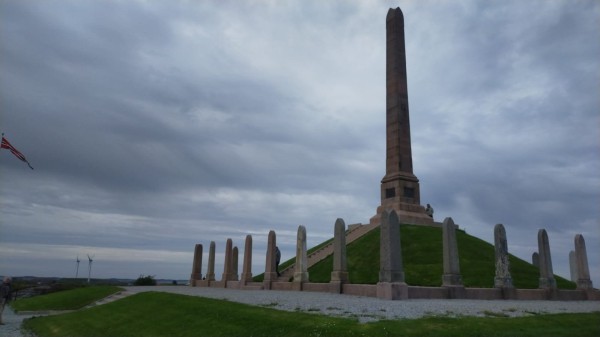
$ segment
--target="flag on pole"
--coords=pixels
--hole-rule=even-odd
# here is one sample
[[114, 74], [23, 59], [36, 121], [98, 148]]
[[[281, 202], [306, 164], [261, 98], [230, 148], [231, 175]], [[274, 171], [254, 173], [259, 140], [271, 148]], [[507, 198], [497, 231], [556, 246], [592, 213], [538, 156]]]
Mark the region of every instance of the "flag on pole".
[[0, 148], [5, 149], [9, 149], [13, 155], [14, 155], [19, 159], [24, 162], [33, 170], [33, 168], [22, 153], [20, 152], [9, 143], [3, 135], [2, 137], [1, 144]]

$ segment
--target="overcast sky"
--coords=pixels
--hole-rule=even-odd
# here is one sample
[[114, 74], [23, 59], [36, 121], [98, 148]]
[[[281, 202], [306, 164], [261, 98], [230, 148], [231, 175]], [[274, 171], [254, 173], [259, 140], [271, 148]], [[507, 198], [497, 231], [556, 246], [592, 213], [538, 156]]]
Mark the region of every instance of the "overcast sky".
[[570, 279], [568, 258], [576, 233], [584, 234], [594, 286], [600, 286], [600, 1], [233, 1], [82, 1], [0, 0], [0, 131], [32, 163], [33, 171], [6, 150], [0, 152], [0, 274], [75, 277], [77, 255], [82, 261], [78, 277], [87, 276], [87, 253], [94, 256], [92, 277], [136, 278], [141, 274], [182, 280], [190, 277], [195, 243], [205, 245], [202, 275], [206, 273], [209, 242], [217, 242], [217, 278], [221, 277], [226, 239], [231, 237], [242, 253], [246, 234], [254, 235], [253, 274], [263, 273], [268, 230], [275, 230], [284, 260], [293, 257], [298, 224], [306, 227], [309, 247], [332, 237], [335, 219], [341, 217], [347, 224], [368, 222], [379, 204], [380, 182], [385, 173], [385, 17], [390, 6], [404, 11], [414, 174], [420, 179], [422, 203], [434, 206], [436, 221], [450, 217], [469, 233], [493, 243], [493, 226], [501, 222], [506, 227], [509, 252], [531, 262], [540, 227], [548, 231], [555, 273]]

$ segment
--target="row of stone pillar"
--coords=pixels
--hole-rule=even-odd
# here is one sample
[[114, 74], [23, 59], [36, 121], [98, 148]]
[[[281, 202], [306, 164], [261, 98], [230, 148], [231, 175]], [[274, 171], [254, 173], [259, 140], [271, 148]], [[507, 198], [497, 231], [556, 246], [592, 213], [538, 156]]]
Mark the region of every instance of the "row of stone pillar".
[[[240, 278], [238, 275], [238, 259], [239, 253], [237, 245], [234, 248], [231, 239], [227, 239], [226, 244], [224, 270], [222, 276], [221, 281], [236, 281], [251, 282], [252, 278], [251, 264], [252, 256], [252, 239], [251, 235], [246, 235], [243, 267], [243, 271]], [[204, 279], [208, 281], [215, 281], [215, 242], [211, 240], [209, 248], [208, 266], [206, 275], [203, 279], [201, 272], [202, 268], [203, 248], [202, 244], [197, 244], [195, 245], [192, 271], [190, 279], [190, 283], [196, 280], [200, 280]]]
[[[569, 252], [569, 260], [571, 281], [576, 283], [578, 289], [593, 289], [593, 285], [590, 276], [585, 240], [581, 234], [576, 234], [574, 240], [574, 244], [575, 250]], [[556, 288], [555, 280], [551, 276], [553, 275], [551, 259], [547, 234], [543, 229], [538, 234], [538, 246], [539, 252], [532, 253], [532, 264], [540, 269], [540, 288]]]
[[[394, 210], [389, 213], [384, 213], [381, 224], [381, 255], [380, 282], [404, 282], [404, 276], [402, 264], [398, 218]], [[443, 236], [443, 265], [442, 286], [447, 287], [462, 286], [462, 278], [460, 272], [458, 249], [455, 232], [456, 226], [451, 218], [446, 218], [442, 224]], [[495, 261], [495, 276], [494, 283], [497, 288], [513, 288], [510, 268], [506, 232], [503, 224], [497, 224], [494, 229]], [[539, 260], [538, 265], [540, 273], [539, 288], [556, 288], [552, 265], [548, 236], [545, 229], [539, 229], [538, 236]], [[574, 263], [577, 271], [577, 289], [593, 289], [590, 277], [584, 238], [581, 234], [576, 234], [575, 239]]]
[[[332, 274], [332, 282], [344, 283], [348, 281], [345, 258], [345, 225], [342, 219], [337, 219], [335, 226], [334, 271]], [[293, 282], [304, 283], [309, 281], [308, 267], [306, 230], [304, 226], [299, 226], [297, 236], [295, 272], [294, 273]], [[203, 278], [201, 273], [202, 267], [202, 261], [203, 247], [200, 243], [195, 245], [193, 264], [190, 282], [193, 285], [196, 280], [216, 281], [214, 268], [215, 264], [215, 242], [211, 240], [209, 251], [207, 275]], [[268, 235], [265, 269], [263, 281], [265, 289], [270, 289], [270, 283], [277, 280], [276, 263], [275, 253], [276, 247], [276, 232], [271, 230]], [[225, 254], [224, 271], [222, 275], [221, 281], [238, 281], [237, 273], [238, 267], [238, 251], [237, 247], [232, 247], [232, 239], [227, 239]], [[244, 284], [252, 281], [252, 273], [251, 269], [252, 261], [252, 237], [247, 234], [245, 244], [243, 270], [240, 280]]]
[[[380, 262], [379, 281], [382, 294], [378, 294], [379, 297], [402, 297], [401, 293], [407, 291], [400, 286], [405, 284], [401, 248], [399, 219], [396, 211], [383, 211], [380, 228]], [[457, 292], [456, 297], [463, 287], [460, 269], [458, 247], [456, 237], [456, 226], [451, 218], [446, 218], [442, 224], [443, 246], [443, 265], [442, 286], [450, 289], [450, 293]], [[498, 288], [513, 288], [509, 259], [506, 232], [502, 224], [497, 224], [494, 228], [495, 262], [495, 274], [494, 285]], [[337, 219], [334, 228], [333, 257], [333, 269], [330, 282], [338, 285], [341, 291], [341, 285], [348, 282], [345, 235], [346, 227], [343, 219]], [[548, 236], [544, 228], [538, 231], [538, 242], [539, 256], [537, 265], [540, 271], [539, 288], [556, 288], [552, 265]], [[581, 234], [576, 234], [575, 239], [575, 250], [574, 257], [577, 270], [577, 289], [592, 289], [592, 283], [590, 279], [585, 242]], [[306, 237], [306, 230], [304, 226], [298, 226], [295, 268], [293, 282], [302, 283], [309, 281]], [[265, 289], [271, 289], [271, 283], [277, 280], [275, 253], [276, 245], [276, 235], [274, 231], [269, 231], [268, 238], [264, 278], [263, 285]], [[232, 239], [227, 239], [225, 255], [224, 270], [221, 281], [238, 281], [238, 248], [232, 246]], [[247, 234], [245, 244], [243, 270], [240, 280], [244, 284], [252, 281], [252, 237]], [[202, 245], [196, 244], [191, 281], [202, 279]], [[205, 280], [215, 281], [215, 244], [213, 240], [210, 244], [207, 274]]]

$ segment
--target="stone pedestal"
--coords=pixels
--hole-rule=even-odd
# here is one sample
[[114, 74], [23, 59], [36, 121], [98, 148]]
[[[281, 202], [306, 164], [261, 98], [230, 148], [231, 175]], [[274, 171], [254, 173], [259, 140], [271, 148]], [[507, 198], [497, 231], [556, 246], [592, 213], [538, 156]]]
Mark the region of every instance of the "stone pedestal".
[[371, 225], [379, 225], [382, 212], [385, 210], [394, 210], [398, 215], [400, 223], [404, 224], [425, 225], [434, 225], [434, 220], [425, 213], [425, 208], [420, 205], [410, 204], [399, 201], [396, 198], [391, 200], [382, 200], [383, 205], [377, 208], [377, 214], [372, 217], [369, 221]]

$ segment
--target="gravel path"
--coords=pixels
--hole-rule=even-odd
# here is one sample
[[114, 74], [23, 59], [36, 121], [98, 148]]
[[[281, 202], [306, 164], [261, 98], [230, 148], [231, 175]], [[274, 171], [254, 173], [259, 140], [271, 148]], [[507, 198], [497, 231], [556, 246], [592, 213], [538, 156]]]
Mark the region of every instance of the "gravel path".
[[224, 299], [237, 302], [290, 311], [300, 311], [337, 316], [358, 318], [360, 322], [376, 321], [381, 319], [418, 318], [426, 316], [484, 316], [494, 314], [515, 317], [536, 314], [559, 313], [576, 313], [600, 311], [600, 301], [544, 301], [500, 300], [491, 301], [481, 300], [430, 300], [420, 299], [389, 301], [376, 298], [336, 294], [329, 293], [264, 290], [255, 291], [247, 290], [173, 286], [160, 286], [156, 287], [127, 287], [127, 292], [134, 293], [146, 291], [160, 291], [219, 299]]
[[23, 335], [20, 330], [20, 327], [23, 320], [27, 318], [33, 317], [33, 315], [19, 315], [15, 314], [13, 310], [7, 305], [4, 309], [2, 317], [4, 325], [0, 325], [0, 337], [29, 337], [29, 335]]
[[[477, 300], [424, 300], [420, 299], [392, 301], [368, 297], [313, 292], [245, 290], [176, 286], [150, 286], [146, 287], [125, 287], [126, 291], [120, 295], [111, 298], [115, 300], [141, 292], [157, 291], [226, 300], [289, 311], [299, 311], [343, 317], [355, 318], [364, 323], [384, 319], [412, 319], [428, 316], [483, 316], [498, 315], [514, 317], [536, 314], [563, 313], [578, 313], [600, 311], [600, 301], [532, 301], [498, 300], [493, 301]], [[3, 317], [6, 325], [0, 326], [0, 337], [29, 337], [21, 335], [20, 328], [22, 320], [34, 315], [16, 315], [10, 308], [6, 306]], [[100, 303], [109, 303], [110, 299]]]

